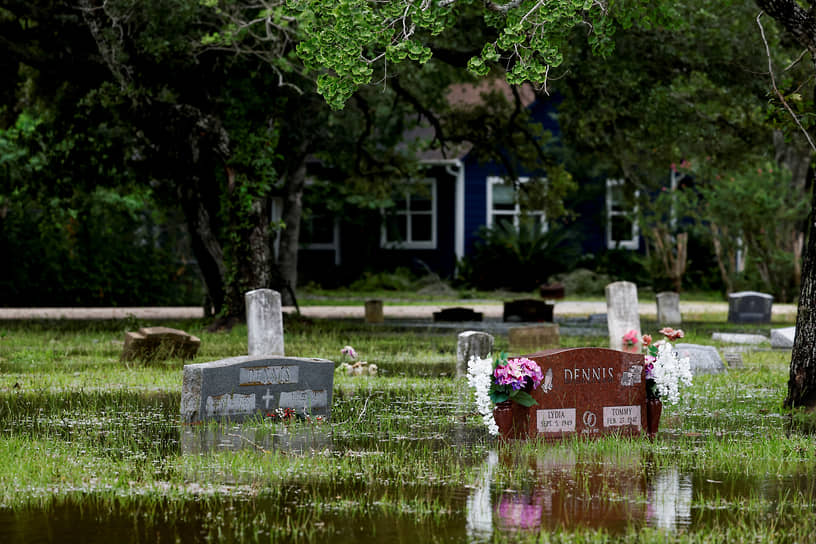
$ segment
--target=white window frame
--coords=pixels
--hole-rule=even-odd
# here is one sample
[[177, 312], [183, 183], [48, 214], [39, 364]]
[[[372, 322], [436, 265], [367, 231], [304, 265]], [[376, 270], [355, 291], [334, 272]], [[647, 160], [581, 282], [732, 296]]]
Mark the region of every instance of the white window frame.
[[[639, 226], [634, 218], [638, 212], [638, 207], [636, 203], [630, 211], [625, 211], [615, 210], [612, 198], [612, 189], [615, 187], [625, 185], [626, 181], [623, 179], [606, 179], [606, 186], [605, 196], [606, 206], [606, 245], [608, 249], [616, 249], [639, 250]], [[627, 217], [632, 217], [632, 229], [630, 238], [623, 240], [612, 240], [612, 226], [613, 218], [621, 216]], [[636, 189], [635, 195], [636, 199], [639, 193]]]
[[[488, 228], [493, 228], [493, 215], [504, 215], [513, 217], [513, 226], [518, 229], [522, 211], [517, 198], [513, 210], [493, 210], [493, 186], [506, 183], [503, 178], [496, 176], [488, 176], [486, 185], [487, 193], [487, 219], [486, 223]], [[540, 222], [542, 232], [548, 232], [548, 224], [545, 212], [541, 210], [527, 210], [527, 216], [537, 216]], [[516, 180], [520, 184], [526, 183], [530, 181], [530, 177], [521, 177]]]
[[340, 226], [339, 221], [333, 217], [332, 242], [314, 243], [300, 243], [299, 246], [301, 250], [316, 250], [333, 251], [334, 255], [334, 265], [341, 265], [340, 252], [340, 245], [339, 241], [340, 237]]
[[[383, 216], [387, 213], [393, 213], [399, 215], [405, 215], [407, 219], [406, 230], [407, 240], [387, 240], [388, 235], [386, 222], [384, 220], [381, 230], [380, 247], [387, 249], [411, 250], [420, 249], [437, 249], [437, 243], [437, 182], [435, 178], [428, 177], [405, 183], [405, 191], [402, 193], [405, 199], [405, 210], [390, 211], [382, 210]], [[431, 205], [431, 211], [410, 211], [410, 185], [423, 184], [429, 185]], [[431, 239], [415, 241], [411, 239], [412, 225], [412, 220], [415, 215], [431, 216]]]

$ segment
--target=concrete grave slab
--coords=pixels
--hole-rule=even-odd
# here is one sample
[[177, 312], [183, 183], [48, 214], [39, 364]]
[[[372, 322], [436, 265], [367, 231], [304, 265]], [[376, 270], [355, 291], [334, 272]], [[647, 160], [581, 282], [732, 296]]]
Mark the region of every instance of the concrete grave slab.
[[792, 348], [794, 343], [796, 327], [787, 327], [785, 328], [772, 329], [770, 340], [772, 348]]
[[731, 333], [726, 333], [716, 332], [712, 334], [712, 340], [728, 343], [747, 345], [757, 345], [769, 342], [768, 338], [762, 335], [753, 334]]
[[713, 346], [683, 343], [677, 343], [674, 348], [680, 357], [689, 357], [690, 365], [693, 376], [705, 374], [715, 374], [722, 373], [727, 371], [723, 360], [720, 356], [719, 351]]
[[535, 325], [515, 327], [508, 330], [509, 348], [512, 353], [522, 353], [536, 351], [549, 348], [554, 348], [560, 346], [560, 333], [558, 324], [546, 323], [542, 323]]
[[125, 361], [136, 360], [148, 360], [165, 359], [176, 357], [183, 359], [193, 359], [197, 353], [201, 343], [200, 339], [181, 330], [165, 327], [145, 327], [136, 332], [126, 332], [123, 350], [120, 359]]
[[181, 405], [182, 422], [189, 423], [211, 420], [228, 420], [238, 422], [253, 416], [273, 416], [278, 409], [290, 409], [299, 415], [329, 417], [332, 401], [334, 363], [324, 359], [313, 359], [290, 357], [265, 357], [243, 356], [211, 362], [184, 366]]
[[373, 299], [365, 301], [364, 305], [364, 319], [366, 323], [383, 323], [384, 321], [383, 301], [378, 299]]

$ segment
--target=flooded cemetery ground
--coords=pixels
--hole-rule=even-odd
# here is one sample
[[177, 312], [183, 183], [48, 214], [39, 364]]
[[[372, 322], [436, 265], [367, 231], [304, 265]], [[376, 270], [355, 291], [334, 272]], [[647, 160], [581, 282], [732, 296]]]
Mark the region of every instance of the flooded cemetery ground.
[[[348, 343], [383, 372], [378, 377], [335, 375], [331, 420], [322, 422], [253, 420], [240, 425], [180, 425], [181, 361], [145, 364], [119, 362], [124, 324], [101, 323], [78, 325], [5, 323], [0, 344], [0, 542], [271, 542], [356, 542], [371, 539], [394, 542], [618, 542], [811, 542], [816, 530], [816, 447], [809, 418], [794, 419], [780, 411], [788, 376], [789, 351], [757, 351], [744, 353], [744, 367], [724, 374], [699, 376], [678, 406], [665, 406], [658, 439], [606, 437], [592, 442], [578, 439], [501, 443], [486, 433], [464, 380], [452, 379], [457, 333], [305, 321], [287, 324], [287, 353], [340, 360], [339, 350]], [[203, 340], [197, 363], [235, 355], [246, 350], [246, 329], [210, 335], [195, 321], [180, 325]], [[693, 341], [710, 342], [708, 324], [684, 326]], [[575, 346], [602, 346], [603, 337], [580, 336], [561, 339]]]

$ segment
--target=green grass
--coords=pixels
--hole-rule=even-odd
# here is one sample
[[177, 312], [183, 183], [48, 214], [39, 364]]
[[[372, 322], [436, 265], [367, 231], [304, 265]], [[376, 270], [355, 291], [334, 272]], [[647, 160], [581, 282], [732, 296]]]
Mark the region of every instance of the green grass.
[[[118, 360], [124, 331], [146, 325], [138, 322], [3, 322], [0, 344], [0, 529], [24, 541], [77, 531], [88, 541], [112, 541], [126, 528], [132, 541], [229, 542], [316, 541], [351, 542], [374, 538], [391, 541], [612, 542], [807, 542], [816, 531], [816, 450], [813, 417], [781, 411], [788, 375], [789, 354], [775, 350], [744, 354], [745, 368], [719, 375], [698, 377], [679, 405], [665, 407], [658, 439], [607, 437], [593, 441], [499, 443], [485, 433], [464, 380], [452, 379], [457, 334], [365, 326], [359, 322], [293, 319], [286, 322], [286, 352], [340, 360], [340, 347], [353, 344], [362, 358], [382, 368], [380, 377], [349, 377], [336, 373], [331, 421], [320, 424], [301, 422], [286, 425], [257, 420], [238, 425], [181, 426], [178, 415], [183, 361], [125, 363]], [[201, 362], [240, 354], [246, 351], [246, 329], [240, 325], [228, 333], [208, 334], [202, 321], [169, 323], [202, 338]], [[738, 329], [708, 316], [685, 325], [688, 342], [711, 344], [711, 331]], [[682, 489], [686, 520], [662, 527], [666, 509], [661, 500]], [[493, 532], [483, 533], [470, 521], [479, 492], [487, 497]], [[538, 512], [538, 529], [514, 529], [511, 522], [523, 511]], [[605, 337], [563, 337], [565, 346], [603, 346]], [[505, 349], [507, 340], [498, 336], [496, 350]], [[644, 322], [644, 330], [657, 329], [654, 323]], [[240, 449], [218, 447], [229, 442]]]

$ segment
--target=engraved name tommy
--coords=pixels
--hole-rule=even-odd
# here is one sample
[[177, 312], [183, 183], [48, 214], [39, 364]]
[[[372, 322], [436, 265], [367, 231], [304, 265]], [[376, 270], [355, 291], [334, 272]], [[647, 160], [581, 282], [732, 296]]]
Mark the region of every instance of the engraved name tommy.
[[564, 368], [564, 384], [610, 383], [614, 383], [614, 369], [611, 367], [597, 367], [579, 368]]

